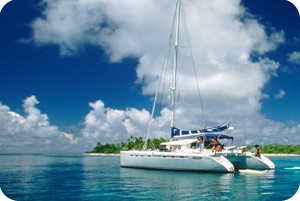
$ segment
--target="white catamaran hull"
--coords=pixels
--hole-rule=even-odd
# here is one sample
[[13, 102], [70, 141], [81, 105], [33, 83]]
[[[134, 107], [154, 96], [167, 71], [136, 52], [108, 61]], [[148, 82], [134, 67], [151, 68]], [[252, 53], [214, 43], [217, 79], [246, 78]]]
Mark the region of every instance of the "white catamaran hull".
[[269, 169], [274, 169], [275, 167], [274, 163], [267, 158], [265, 156], [261, 155], [261, 158], [254, 156], [251, 154], [245, 154], [243, 155], [234, 156], [230, 155], [224, 156], [225, 157], [234, 165], [235, 169], [260, 169], [264, 170]]
[[235, 171], [233, 165], [225, 158], [223, 156], [219, 157], [212, 157], [204, 154], [186, 153], [165, 152], [151, 151], [122, 151], [120, 154], [120, 158], [121, 166], [124, 167], [142, 168], [151, 169], [172, 170], [185, 171], [194, 171], [217, 172], [224, 172], [226, 173]]

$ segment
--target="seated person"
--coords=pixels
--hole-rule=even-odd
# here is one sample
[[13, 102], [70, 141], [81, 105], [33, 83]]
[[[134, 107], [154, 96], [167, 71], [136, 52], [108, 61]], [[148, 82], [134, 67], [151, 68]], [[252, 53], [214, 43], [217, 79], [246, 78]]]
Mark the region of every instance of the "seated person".
[[259, 145], [255, 145], [256, 149], [255, 152], [255, 156], [261, 158], [261, 152], [259, 148]]
[[220, 145], [217, 145], [216, 151], [218, 152], [222, 152], [222, 148], [223, 148], [222, 144], [218, 144]]
[[216, 150], [218, 145], [220, 144], [219, 141], [218, 141], [216, 136], [215, 135], [214, 139], [211, 144], [212, 144], [212, 150]]

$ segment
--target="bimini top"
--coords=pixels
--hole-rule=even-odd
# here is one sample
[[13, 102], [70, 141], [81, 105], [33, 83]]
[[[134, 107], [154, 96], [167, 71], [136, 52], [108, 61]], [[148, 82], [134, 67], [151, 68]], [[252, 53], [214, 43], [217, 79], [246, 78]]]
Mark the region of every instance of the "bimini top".
[[[229, 124], [225, 124], [223, 125], [211, 128], [201, 129], [195, 130], [191, 130], [187, 131], [178, 129], [179, 128], [173, 127], [171, 129], [171, 137], [185, 135], [194, 135], [205, 134], [205, 136], [207, 136], [206, 133], [218, 132], [226, 130], [232, 128], [228, 126], [230, 125]], [[220, 135], [215, 135], [218, 136]]]
[[[184, 140], [177, 140], [168, 142], [164, 142], [160, 144], [162, 145], [168, 146], [185, 145], [190, 144], [198, 141], [198, 139], [186, 139]], [[214, 138], [215, 137], [217, 137], [219, 139], [229, 139], [233, 140], [233, 137], [227, 136], [228, 135], [216, 134], [202, 134], [199, 136], [203, 136], [205, 139], [206, 140], [210, 140]]]
[[204, 136], [206, 140], [207, 139], [214, 139], [212, 138], [216, 137], [220, 139], [229, 139], [233, 140], [233, 137], [227, 135], [219, 134], [203, 134], [200, 136]]

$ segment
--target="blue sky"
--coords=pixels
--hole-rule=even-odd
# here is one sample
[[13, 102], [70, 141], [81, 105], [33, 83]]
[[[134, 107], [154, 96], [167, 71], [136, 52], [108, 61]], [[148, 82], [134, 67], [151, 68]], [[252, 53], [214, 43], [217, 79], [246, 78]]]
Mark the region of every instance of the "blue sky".
[[[150, 0], [138, 1], [107, 1], [25, 0], [13, 0], [4, 7], [0, 14], [0, 100], [2, 108], [0, 118], [0, 152], [64, 152], [68, 151], [75, 152], [90, 150], [97, 141], [113, 143], [124, 140], [131, 135], [144, 136], [152, 105], [152, 97], [156, 82], [154, 78], [160, 71], [155, 71], [162, 61], [159, 55], [165, 47], [175, 3], [171, 1], [159, 2]], [[234, 67], [234, 78], [238, 84], [245, 74], [249, 72], [249, 77], [245, 76], [245, 83], [238, 88], [228, 82], [228, 86], [234, 87], [228, 98], [232, 105], [232, 114], [236, 125], [238, 133], [235, 137], [243, 143], [268, 143], [268, 137], [273, 136], [279, 137], [286, 133], [285, 141], [270, 141], [278, 143], [299, 143], [300, 129], [300, 20], [298, 10], [287, 0], [256, 0], [208, 1], [195, 1], [197, 11], [191, 10], [191, 4], [187, 3], [186, 10], [188, 16], [194, 12], [196, 17], [192, 21], [192, 32], [198, 23], [206, 26], [202, 35], [207, 36], [206, 29], [215, 34], [215, 39], [204, 40], [206, 49], [199, 49], [199, 56], [216, 68], [222, 69], [223, 62]], [[241, 61], [235, 62], [235, 55], [239, 52], [243, 52]], [[214, 91], [220, 90], [208, 81], [208, 86]], [[229, 46], [236, 41], [245, 42], [240, 48], [239, 43]], [[226, 43], [222, 41], [222, 34], [227, 34]], [[239, 67], [242, 62], [251, 69]], [[226, 24], [234, 26], [228, 29]], [[214, 41], [220, 41], [215, 47]], [[263, 76], [255, 76], [262, 72]], [[259, 130], [251, 130], [254, 126]], [[160, 137], [158, 132], [154, 137]]]
[[[119, 109], [123, 109], [134, 104], [135, 107], [140, 108], [145, 107], [140, 102], [149, 99], [142, 96], [139, 87], [134, 84], [136, 79], [135, 70], [137, 63], [136, 59], [132, 58], [125, 59], [117, 63], [110, 63], [109, 58], [100, 47], [86, 46], [75, 55], [69, 56], [60, 56], [58, 47], [53, 45], [45, 46], [40, 46], [27, 42], [21, 42], [32, 38], [32, 31], [29, 24], [36, 18], [41, 15], [42, 8], [39, 4], [40, 1], [30, 1], [26, 2], [16, 0], [6, 5], [5, 8], [1, 13], [1, 51], [1, 72], [1, 86], [1, 101], [15, 111], [22, 112], [22, 100], [27, 97], [33, 94], [37, 96], [41, 103], [39, 107], [42, 111], [48, 115], [54, 125], [67, 126], [80, 123], [89, 110], [88, 102], [97, 100], [100, 98], [111, 107]], [[116, 87], [118, 90], [116, 94]]]
[[[258, 18], [262, 24], [280, 29], [284, 31], [286, 39], [285, 43], [280, 46], [277, 51], [268, 53], [270, 57], [275, 59], [280, 62], [280, 66], [277, 77], [273, 77], [270, 81], [264, 88], [264, 91], [268, 94], [272, 94], [271, 97], [263, 101], [262, 113], [271, 119], [286, 122], [292, 120], [299, 122], [300, 115], [296, 111], [300, 109], [299, 104], [300, 97], [299, 99], [300, 90], [296, 83], [298, 83], [300, 74], [299, 69], [299, 63], [292, 63], [287, 61], [287, 55], [295, 51], [299, 50], [299, 42], [297, 39], [299, 36], [300, 20], [298, 11], [294, 5], [287, 1], [278, 0], [274, 1], [260, 1], [260, 4], [255, 1], [248, 1], [244, 1], [248, 9], [254, 14], [261, 17]], [[286, 94], [283, 99], [276, 99], [275, 95], [278, 93], [278, 89], [284, 90]]]

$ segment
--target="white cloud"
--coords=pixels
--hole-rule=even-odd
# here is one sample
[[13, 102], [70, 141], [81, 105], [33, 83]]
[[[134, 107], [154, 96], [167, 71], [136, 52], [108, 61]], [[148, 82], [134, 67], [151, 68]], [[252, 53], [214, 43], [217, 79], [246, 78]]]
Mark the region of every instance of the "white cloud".
[[[207, 108], [213, 104], [221, 106], [213, 108], [214, 113], [207, 110], [207, 114], [218, 123], [225, 114], [219, 114], [224, 108], [223, 98], [215, 96], [226, 91], [226, 97], [233, 107], [232, 115], [247, 119], [250, 113], [254, 115], [260, 112], [261, 104], [260, 100], [266, 96], [261, 92], [265, 84], [272, 76], [276, 76], [276, 72], [279, 67], [279, 63], [263, 55], [267, 52], [276, 50], [277, 46], [284, 42], [284, 31], [274, 31], [268, 36], [263, 25], [247, 13], [244, 7], [240, 4], [240, 0], [227, 1], [223, 0], [211, 1], [184, 1], [184, 11], [188, 24], [199, 81], [200, 88], [206, 99]], [[139, 57], [139, 64], [137, 68], [137, 82], [143, 86], [143, 93], [153, 95], [155, 92], [162, 61], [163, 54], [171, 25], [175, 3], [171, 1], [165, 1], [149, 0], [145, 1], [135, 0], [130, 1], [124, 0], [115, 1], [101, 0], [95, 0], [91, 1], [81, 0], [70, 1], [66, 0], [54, 1], [44, 0], [46, 7], [43, 18], [38, 18], [33, 22], [32, 27], [34, 32], [33, 39], [39, 45], [55, 44], [59, 46], [63, 56], [73, 54], [82, 49], [87, 45], [101, 46], [110, 57], [111, 61], [119, 61], [127, 57]], [[98, 137], [103, 134], [107, 137], [118, 136], [123, 132], [134, 132], [138, 130], [131, 121], [127, 120], [126, 111], [119, 111], [107, 108], [107, 112], [100, 103], [94, 103], [89, 105], [94, 108], [85, 119], [86, 127], [83, 132], [85, 136]], [[126, 130], [119, 132], [113, 132], [111, 122], [122, 122], [123, 127], [118, 127]], [[195, 83], [192, 77], [192, 72], [185, 68], [185, 74], [191, 82]], [[257, 61], [252, 61], [249, 56], [254, 53], [260, 56]], [[196, 94], [196, 88], [192, 84], [188, 86], [191, 94]], [[193, 115], [199, 117], [201, 113], [198, 109], [193, 109], [189, 111], [197, 114]], [[182, 40], [184, 47], [188, 41]], [[186, 81], [182, 79], [177, 85]], [[196, 97], [190, 96], [193, 101]], [[185, 88], [181, 92], [185, 94]]]
[[78, 144], [79, 138], [77, 137], [75, 138], [73, 134], [66, 133], [64, 132], [60, 132], [60, 135], [68, 139], [71, 145], [72, 144]]
[[[33, 40], [37, 45], [54, 44], [60, 46], [60, 55], [72, 55], [83, 49], [85, 45], [89, 45], [102, 46], [106, 52], [110, 55], [112, 61], [118, 61], [124, 57], [133, 56], [141, 56], [143, 52], [150, 48], [153, 49], [153, 41], [158, 39], [158, 43], [162, 42], [160, 38], [161, 29], [166, 30], [170, 25], [170, 20], [163, 23], [157, 23], [147, 27], [145, 24], [151, 24], [154, 19], [161, 22], [161, 17], [166, 17], [171, 19], [173, 15], [168, 15], [170, 12], [168, 8], [169, 3], [162, 1], [145, 1], [133, 0], [129, 1], [121, 0], [116, 1], [104, 0], [76, 0], [72, 1], [66, 0], [44, 0], [43, 5], [47, 7], [43, 13], [44, 17], [36, 19], [32, 24], [33, 31]], [[153, 29], [158, 32], [153, 36]], [[142, 40], [143, 45], [139, 44]]]
[[[59, 45], [61, 55], [71, 55], [83, 49], [85, 45], [101, 46], [110, 57], [111, 61], [119, 61], [127, 57], [139, 57], [139, 64], [137, 70], [137, 82], [142, 84], [144, 94], [155, 94], [157, 78], [159, 76], [162, 58], [171, 25], [175, 3], [170, 1], [149, 0], [145, 1], [135, 0], [130, 1], [124, 0], [113, 1], [105, 0], [76, 0], [72, 1], [66, 0], [43, 0], [46, 7], [43, 17], [35, 20], [32, 24], [34, 34], [33, 39], [35, 43], [43, 45], [52, 44]], [[268, 36], [263, 25], [259, 24], [257, 20], [248, 17], [239, 0], [229, 1], [219, 0], [217, 1], [185, 1], [184, 11], [188, 24], [197, 70], [201, 81], [200, 86], [202, 91], [206, 94], [215, 94], [226, 89], [229, 97], [247, 100], [249, 96], [260, 97], [263, 86], [276, 71], [279, 67], [279, 63], [263, 56], [266, 52], [274, 50], [278, 45], [284, 41], [284, 31], [275, 31]], [[261, 58], [255, 62], [251, 61], [249, 56], [253, 53], [261, 54]]]
[[[266, 143], [270, 142], [269, 136], [278, 137], [271, 140], [296, 138], [296, 127], [288, 127], [281, 123], [269, 120], [260, 115], [261, 99], [266, 98], [262, 90], [271, 77], [275, 76], [280, 65], [277, 61], [268, 58], [265, 53], [276, 50], [279, 45], [284, 42], [284, 31], [274, 31], [268, 35], [264, 26], [251, 16], [241, 4], [241, 0], [205, 0], [203, 1], [183, 1], [185, 17], [187, 20], [201, 92], [205, 98], [204, 102], [206, 111], [207, 123], [213, 126], [218, 123], [224, 123], [228, 118], [224, 101], [223, 92], [226, 97], [236, 129], [234, 136], [241, 142]], [[139, 63], [137, 67], [137, 82], [143, 86], [143, 93], [153, 95], [155, 91], [168, 35], [175, 6], [174, 1], [146, 0], [120, 0], [116, 1], [106, 0], [43, 0], [43, 16], [32, 22], [33, 35], [31, 40], [38, 45], [57, 45], [60, 49], [60, 55], [70, 56], [84, 50], [85, 46], [92, 45], [101, 47], [109, 56], [111, 61], [117, 62], [127, 57], [135, 57], [139, 59]], [[1, 117], [3, 135], [27, 135], [38, 140], [42, 145], [47, 139], [48, 144], [54, 143], [56, 139], [64, 138], [68, 142], [89, 149], [98, 141], [105, 142], [116, 142], [123, 141], [132, 135], [137, 136], [146, 136], [150, 115], [149, 111], [130, 108], [119, 110], [105, 107], [101, 100], [89, 104], [92, 109], [86, 116], [84, 120], [84, 127], [77, 136], [60, 132], [57, 127], [50, 125], [46, 114], [42, 114], [36, 107], [37, 101], [35, 97], [29, 97], [24, 103], [24, 109], [28, 116], [22, 117], [9, 110], [8, 106], [0, 105]], [[185, 99], [189, 95], [192, 107], [188, 107], [179, 104], [176, 114], [183, 117], [186, 115], [186, 120], [177, 121], [176, 124], [184, 129], [194, 128], [202, 124], [200, 107], [195, 107], [196, 103], [197, 88], [192, 85], [196, 82], [192, 77], [193, 71], [188, 69], [184, 69], [188, 82], [180, 77], [178, 83], [178, 87], [183, 82], [185, 87], [181, 88], [181, 99]], [[153, 124], [156, 129], [153, 133], [154, 137], [164, 135], [168, 138], [170, 121], [170, 110], [163, 108]], [[253, 54], [258, 56], [258, 60], [250, 60]], [[29, 138], [23, 142], [29, 144], [34, 141]], [[8, 137], [2, 137], [1, 141], [9, 141]], [[187, 40], [182, 40], [183, 46], [187, 45]], [[187, 88], [192, 92], [187, 94]], [[183, 112], [188, 109], [188, 115]]]
[[300, 52], [294, 51], [293, 53], [289, 53], [288, 56], [288, 57], [287, 61], [291, 63], [298, 64], [300, 64]]
[[9, 107], [4, 105], [0, 101], [0, 152], [17, 152], [22, 153], [45, 152], [72, 152], [69, 145], [69, 142], [76, 143], [77, 139], [72, 136], [72, 134], [62, 133], [58, 130], [58, 127], [50, 125], [46, 114], [42, 114], [36, 106], [39, 103], [35, 96], [30, 96], [24, 100], [23, 108], [26, 114], [24, 117], [10, 110]]
[[107, 142], [111, 143], [120, 142], [124, 141], [131, 136], [145, 136], [148, 123], [150, 118], [150, 114], [148, 111], [144, 110], [139, 111], [139, 110], [133, 108], [129, 108], [125, 111], [121, 110], [117, 110], [109, 108], [104, 108], [104, 104], [100, 99], [94, 103], [89, 103], [90, 107], [93, 109], [86, 115], [84, 124], [86, 125], [82, 131], [82, 135], [84, 139], [93, 143], [97, 140], [103, 142]]
[[[0, 103], [0, 152], [11, 153], [69, 153], [90, 151], [98, 141], [105, 143], [114, 143], [123, 142], [131, 136], [141, 136], [145, 138], [147, 132], [150, 113], [145, 110], [138, 110], [134, 108], [128, 108], [125, 110], [117, 110], [109, 108], [105, 108], [104, 103], [100, 100], [90, 104], [92, 109], [85, 117], [84, 127], [79, 134], [71, 134], [59, 131], [58, 127], [50, 125], [46, 114], [41, 114], [36, 105], [38, 102], [34, 95], [24, 100], [24, 110], [29, 113], [24, 117], [12, 111], [6, 106]], [[234, 125], [236, 129], [233, 134], [236, 144], [262, 144], [279, 143], [288, 144], [300, 141], [299, 131], [300, 125], [288, 126], [283, 123], [271, 121], [256, 113], [252, 114], [244, 108], [239, 108], [240, 115], [234, 114], [234, 119], [241, 119]], [[170, 117], [171, 111], [165, 108], [159, 114], [153, 121], [153, 126], [151, 133], [151, 138], [169, 137]], [[242, 118], [245, 111], [251, 118]], [[181, 108], [176, 111], [179, 116], [182, 113]]]
[[[56, 153], [81, 152], [90, 151], [98, 141], [105, 143], [112, 143], [123, 142], [131, 136], [140, 136], [145, 137], [147, 132], [148, 124], [150, 117], [150, 113], [145, 110], [138, 110], [134, 108], [129, 108], [125, 110], [118, 110], [104, 107], [104, 103], [100, 100], [89, 104], [92, 109], [85, 117], [84, 126], [81, 130], [76, 133], [68, 133], [60, 131], [57, 126], [50, 125], [47, 114], [43, 114], [36, 106], [39, 102], [35, 96], [30, 96], [24, 100], [23, 108], [26, 115], [24, 116], [10, 110], [8, 106], [4, 105], [0, 102], [0, 153]], [[151, 137], [162, 137], [161, 133], [157, 131]], [[164, 123], [159, 125], [163, 127]], [[157, 119], [153, 121], [159, 122]]]
[[280, 91], [276, 94], [275, 95], [276, 100], [277, 99], [281, 99], [285, 96], [286, 92], [283, 90], [278, 90]]

